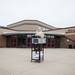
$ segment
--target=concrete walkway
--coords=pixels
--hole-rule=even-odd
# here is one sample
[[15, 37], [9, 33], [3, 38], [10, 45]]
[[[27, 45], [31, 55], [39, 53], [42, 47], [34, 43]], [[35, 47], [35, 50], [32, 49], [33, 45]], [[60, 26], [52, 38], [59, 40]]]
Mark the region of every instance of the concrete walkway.
[[32, 62], [32, 63], [30, 62], [31, 58], [30, 60], [31, 56], [30, 57], [31, 52], [30, 52], [31, 50], [30, 49], [20, 48], [19, 49], [15, 48], [0, 48], [0, 75], [75, 75], [75, 49], [45, 49], [45, 58], [44, 62], [40, 63], [36, 63]]

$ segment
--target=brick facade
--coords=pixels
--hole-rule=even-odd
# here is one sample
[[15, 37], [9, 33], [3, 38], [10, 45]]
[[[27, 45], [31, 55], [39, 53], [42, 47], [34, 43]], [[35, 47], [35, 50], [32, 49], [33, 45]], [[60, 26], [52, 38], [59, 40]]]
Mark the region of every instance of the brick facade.
[[0, 36], [0, 48], [6, 47], [6, 37], [1, 35]]

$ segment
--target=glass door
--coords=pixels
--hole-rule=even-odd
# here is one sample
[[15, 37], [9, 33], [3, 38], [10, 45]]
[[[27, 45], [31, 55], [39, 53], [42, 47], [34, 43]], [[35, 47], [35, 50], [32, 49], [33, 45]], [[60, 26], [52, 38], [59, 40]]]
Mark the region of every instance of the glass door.
[[21, 48], [26, 47], [27, 47], [27, 41], [26, 43], [27, 39], [27, 38], [25, 34], [20, 34], [18, 35], [17, 36], [17, 47]]

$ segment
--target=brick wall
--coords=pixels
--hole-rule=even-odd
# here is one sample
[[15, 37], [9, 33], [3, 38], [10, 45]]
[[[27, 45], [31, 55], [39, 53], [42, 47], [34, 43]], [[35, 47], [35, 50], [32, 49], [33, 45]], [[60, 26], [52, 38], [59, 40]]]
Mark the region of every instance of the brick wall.
[[1, 35], [0, 36], [0, 48], [6, 47], [6, 37]]
[[74, 47], [75, 43], [72, 39], [71, 41], [72, 37], [71, 39], [68, 37], [63, 36], [62, 38], [61, 36], [60, 47], [61, 48], [69, 48], [70, 45], [72, 45], [72, 49]]

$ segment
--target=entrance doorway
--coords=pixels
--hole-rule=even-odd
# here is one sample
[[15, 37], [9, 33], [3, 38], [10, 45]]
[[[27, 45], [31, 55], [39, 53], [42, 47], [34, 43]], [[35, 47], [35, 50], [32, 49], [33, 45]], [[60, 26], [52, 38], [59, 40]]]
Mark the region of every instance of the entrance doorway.
[[17, 40], [16, 36], [7, 36], [7, 41], [6, 39], [7, 42], [6, 43], [7, 47], [15, 47], [13, 48], [17, 47]]
[[18, 35], [17, 36], [17, 47], [22, 48], [26, 47], [27, 43], [26, 44], [27, 36], [24, 34], [20, 34]]
[[27, 37], [27, 34], [18, 34], [16, 35], [10, 35], [6, 36], [7, 38], [7, 47], [22, 48], [31, 48], [32, 44], [31, 40], [32, 42], [32, 38], [31, 37]]
[[52, 35], [46, 35], [46, 43], [44, 47], [49, 48], [59, 48], [60, 46], [60, 36]]

